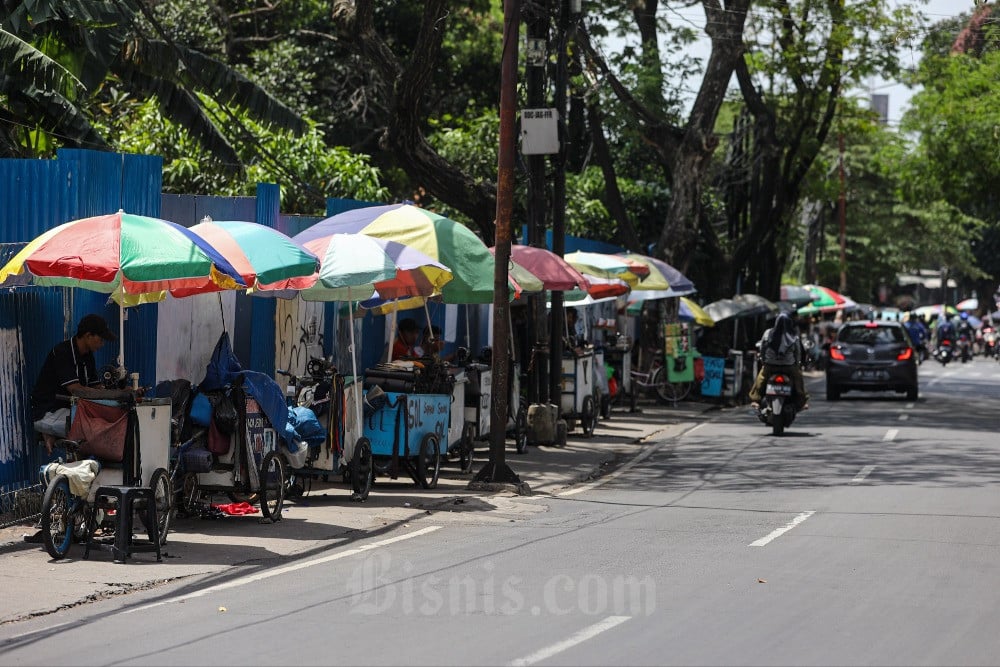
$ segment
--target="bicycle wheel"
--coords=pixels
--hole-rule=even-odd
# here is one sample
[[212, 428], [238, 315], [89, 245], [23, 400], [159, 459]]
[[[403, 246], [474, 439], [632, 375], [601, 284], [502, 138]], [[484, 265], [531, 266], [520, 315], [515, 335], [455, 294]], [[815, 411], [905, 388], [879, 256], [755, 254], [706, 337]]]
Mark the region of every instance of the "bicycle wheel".
[[[166, 470], [162, 468], [157, 468], [150, 477], [149, 485], [153, 490], [156, 508], [158, 536], [161, 546], [165, 544], [175, 510], [174, 497], [170, 478]], [[145, 526], [144, 515], [140, 511], [140, 520]]]
[[651, 382], [654, 386], [654, 390], [657, 398], [661, 403], [671, 404], [682, 400], [687, 397], [691, 390], [691, 382], [684, 382], [672, 383], [667, 378], [667, 373], [665, 367], [659, 367], [653, 373]]
[[46, 550], [53, 559], [63, 559], [68, 552], [73, 540], [75, 518], [73, 510], [74, 503], [69, 488], [68, 478], [64, 475], [60, 475], [51, 480], [44, 494], [41, 507], [41, 527], [44, 545]]
[[285, 489], [285, 468], [283, 459], [274, 450], [266, 454], [262, 463], [260, 473], [260, 488], [258, 496], [263, 517], [274, 522], [280, 521]]

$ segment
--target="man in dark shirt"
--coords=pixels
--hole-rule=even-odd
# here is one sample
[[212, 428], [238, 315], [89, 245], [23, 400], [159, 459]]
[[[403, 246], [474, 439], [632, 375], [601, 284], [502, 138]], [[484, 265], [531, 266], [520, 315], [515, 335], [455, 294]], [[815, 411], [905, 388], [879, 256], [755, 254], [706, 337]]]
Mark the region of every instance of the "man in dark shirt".
[[132, 395], [129, 390], [110, 390], [100, 387], [94, 356], [94, 352], [102, 348], [105, 342], [117, 339], [101, 316], [94, 314], [83, 316], [78, 325], [76, 335], [54, 346], [48, 354], [40, 371], [31, 395], [32, 418], [35, 430], [43, 435], [47, 452], [51, 456], [53, 445], [57, 438], [66, 437], [70, 413], [70, 402], [61, 396], [75, 396], [94, 399], [128, 400]]

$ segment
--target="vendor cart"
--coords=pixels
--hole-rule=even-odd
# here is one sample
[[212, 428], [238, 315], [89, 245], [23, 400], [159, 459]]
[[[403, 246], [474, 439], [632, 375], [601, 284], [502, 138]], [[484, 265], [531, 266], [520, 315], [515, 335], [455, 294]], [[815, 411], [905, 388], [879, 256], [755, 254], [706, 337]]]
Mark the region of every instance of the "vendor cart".
[[[398, 361], [379, 365], [366, 371], [364, 385], [366, 401], [372, 408], [364, 418], [363, 431], [371, 446], [374, 474], [397, 479], [401, 470], [405, 471], [419, 487], [430, 489], [437, 485], [442, 457], [448, 451], [448, 434], [451, 423], [452, 395], [454, 377], [440, 360], [428, 357], [421, 360]], [[374, 395], [380, 395], [377, 403], [370, 400]]]
[[579, 420], [584, 436], [593, 437], [598, 417], [595, 399], [594, 368], [595, 361], [593, 347], [588, 345], [576, 348], [562, 358], [562, 385], [560, 409], [562, 417], [566, 422], [568, 431], [572, 431]]
[[[280, 521], [286, 483], [285, 464], [278, 450], [278, 434], [255, 397], [249, 396], [239, 384], [225, 389], [201, 393], [213, 407], [211, 417], [198, 416], [198, 408], [194, 407], [191, 414], [196, 427], [191, 438], [177, 448], [177, 465], [181, 480], [181, 496], [184, 509], [189, 515], [212, 510], [217, 496], [224, 495], [233, 503], [258, 504], [264, 519]], [[235, 426], [230, 433], [217, 416], [225, 401], [229, 401], [235, 411]], [[196, 393], [194, 404], [201, 402]]]
[[358, 419], [359, 412], [355, 403], [359, 398], [358, 392], [354, 391], [355, 378], [342, 376], [328, 359], [312, 358], [307, 365], [307, 375], [297, 376], [287, 371], [277, 370], [278, 374], [288, 377], [287, 395], [289, 400], [290, 424], [297, 437], [281, 445], [280, 451], [285, 460], [288, 477], [287, 491], [290, 496], [302, 495], [305, 490], [305, 483], [318, 479], [329, 481], [331, 476], [341, 476], [342, 480], [351, 484], [351, 500], [364, 501], [369, 496], [373, 482], [373, 473], [370, 444], [362, 434]]
[[[59, 442], [67, 451], [69, 458], [83, 464], [86, 457], [96, 460], [96, 465], [90, 466], [89, 485], [81, 488], [72, 477], [80, 480], [81, 469], [74, 463], [54, 463], [43, 466], [40, 472], [46, 486], [41, 509], [41, 529], [46, 550], [55, 560], [65, 557], [73, 541], [85, 541], [89, 528], [103, 528], [105, 538], [110, 539], [117, 525], [112, 515], [101, 511], [95, 505], [96, 494], [101, 487], [149, 487], [156, 507], [157, 536], [161, 544], [165, 542], [173, 512], [169, 472], [171, 399], [148, 399], [126, 404], [110, 401], [73, 398], [72, 420], [67, 439]], [[74, 489], [80, 493], [78, 501], [75, 496]], [[145, 515], [140, 512], [140, 520], [145, 521]]]
[[458, 461], [461, 472], [468, 473], [472, 471], [474, 460], [475, 441], [479, 438], [479, 429], [476, 421], [475, 408], [469, 406], [469, 401], [477, 401], [476, 397], [471, 395], [469, 387], [470, 379], [466, 369], [461, 367], [455, 367], [448, 369], [454, 378], [449, 427], [447, 437], [448, 442], [447, 453], [448, 459]]

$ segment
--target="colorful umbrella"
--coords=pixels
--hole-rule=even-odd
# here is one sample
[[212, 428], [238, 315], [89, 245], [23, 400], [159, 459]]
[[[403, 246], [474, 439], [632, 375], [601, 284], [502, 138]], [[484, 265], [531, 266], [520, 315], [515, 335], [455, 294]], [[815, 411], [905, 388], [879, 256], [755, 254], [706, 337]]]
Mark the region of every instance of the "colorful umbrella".
[[[319, 261], [316, 255], [295, 243], [291, 238], [277, 230], [254, 222], [236, 221], [214, 221], [207, 217], [202, 222], [191, 227], [190, 231], [202, 238], [222, 254], [238, 271], [247, 287], [255, 292], [303, 289], [315, 284]], [[190, 294], [222, 290], [221, 286], [211, 285], [199, 290], [191, 290]], [[174, 296], [187, 296], [188, 290], [174, 290]]]
[[450, 219], [410, 204], [394, 204], [353, 209], [320, 221], [295, 237], [300, 244], [333, 233], [358, 233], [394, 241], [418, 250], [451, 270], [453, 279], [442, 287], [440, 292], [445, 303], [492, 303], [494, 294], [493, 278], [495, 261], [487, 246], [467, 227]]
[[0, 270], [0, 285], [31, 284], [43, 286], [76, 287], [109, 294], [120, 305], [134, 305], [162, 300], [167, 292], [180, 291], [245, 288], [246, 284], [236, 269], [206, 241], [189, 230], [169, 221], [121, 212], [75, 220], [49, 230], [32, 240]]
[[933, 304], [919, 307], [911, 311], [919, 316], [928, 317], [932, 315], [941, 315], [954, 316], [959, 314], [958, 310], [954, 307], [950, 305], [940, 304]]
[[810, 304], [800, 307], [796, 312], [801, 315], [809, 315], [836, 311], [838, 310], [849, 311], [857, 309], [857, 303], [851, 299], [828, 287], [811, 284], [802, 285], [813, 295], [814, 299]]
[[780, 286], [780, 300], [795, 306], [803, 306], [811, 303], [815, 298], [812, 292], [802, 285], [796, 285], [786, 284]]
[[649, 256], [636, 253], [623, 253], [621, 256], [631, 261], [644, 265], [648, 268], [648, 275], [640, 280], [638, 284], [633, 286], [633, 291], [663, 292], [665, 297], [674, 296], [680, 296], [694, 293], [696, 290], [692, 282], [679, 271], [665, 261]]
[[[678, 307], [678, 319], [682, 322], [692, 322], [701, 326], [711, 327], [715, 325], [715, 320], [699, 305], [687, 297], [680, 297]], [[633, 300], [629, 300], [627, 310], [628, 314], [635, 315], [641, 313], [644, 302], [648, 300], [643, 292], [637, 292], [638, 299]]]
[[[540, 290], [561, 291], [571, 290], [579, 288], [584, 289], [589, 285], [588, 280], [570, 264], [556, 254], [544, 248], [522, 245], [511, 245], [511, 259], [514, 266], [522, 268], [532, 275], [540, 285]], [[525, 291], [530, 291], [527, 286], [522, 283], [521, 279], [515, 276]]]
[[637, 285], [641, 279], [649, 275], [649, 267], [645, 264], [632, 260], [620, 255], [581, 251], [565, 254], [564, 260], [588, 278], [592, 277], [623, 280], [631, 286]]
[[977, 298], [967, 298], [960, 302], [954, 307], [959, 311], [973, 311], [978, 310], [979, 306], [979, 302]]
[[[320, 268], [316, 284], [300, 292], [304, 299], [312, 301], [358, 301], [370, 298], [376, 291], [384, 299], [399, 299], [437, 294], [452, 278], [452, 273], [447, 267], [419, 251], [396, 242], [360, 234], [336, 233], [305, 241], [304, 247], [320, 256]], [[299, 242], [302, 233], [292, 239]]]

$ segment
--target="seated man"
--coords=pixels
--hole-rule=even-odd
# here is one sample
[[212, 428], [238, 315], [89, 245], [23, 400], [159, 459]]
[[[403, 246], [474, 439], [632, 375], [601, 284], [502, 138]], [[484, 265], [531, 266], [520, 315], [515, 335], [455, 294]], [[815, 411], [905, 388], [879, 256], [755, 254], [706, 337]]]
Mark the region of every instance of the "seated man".
[[101, 316], [94, 314], [83, 316], [78, 325], [76, 335], [57, 344], [48, 354], [40, 371], [31, 395], [31, 408], [35, 431], [43, 435], [46, 452], [50, 457], [56, 439], [66, 437], [70, 412], [69, 395], [91, 399], [127, 400], [132, 398], [132, 390], [109, 390], [99, 386], [100, 379], [97, 372], [94, 352], [102, 348], [105, 342], [117, 339]]
[[415, 348], [418, 335], [420, 331], [419, 326], [414, 318], [405, 318], [399, 321], [397, 329], [397, 334], [392, 346], [391, 359], [408, 358], [419, 356]]

